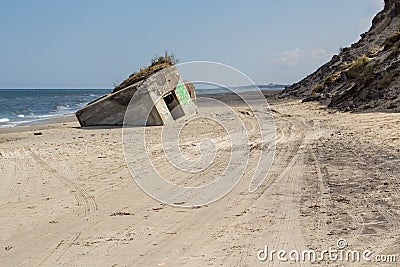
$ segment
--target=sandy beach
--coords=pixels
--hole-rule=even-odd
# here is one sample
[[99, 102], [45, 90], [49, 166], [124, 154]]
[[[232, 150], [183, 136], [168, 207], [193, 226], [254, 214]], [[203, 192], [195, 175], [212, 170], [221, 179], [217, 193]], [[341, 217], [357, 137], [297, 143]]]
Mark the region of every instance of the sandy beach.
[[[338, 239], [345, 239], [353, 250], [369, 249], [380, 255], [395, 255], [400, 249], [400, 192], [399, 188], [400, 158], [400, 118], [398, 114], [380, 113], [342, 113], [327, 109], [317, 104], [284, 99], [270, 101], [276, 127], [276, 154], [268, 177], [257, 191], [250, 193], [248, 187], [254, 167], [251, 163], [237, 186], [225, 197], [209, 205], [196, 208], [178, 208], [160, 203], [143, 192], [134, 181], [127, 167], [123, 152], [121, 128], [81, 128], [73, 117], [54, 123], [0, 130], [0, 266], [203, 266], [212, 265], [235, 266], [284, 266], [290, 263], [261, 262], [256, 254], [267, 245], [272, 249], [298, 250], [311, 249], [321, 250], [336, 246]], [[171, 173], [171, 180], [185, 185], [199, 185], [220, 171], [226, 163], [229, 151], [221, 149], [213, 166], [196, 178], [189, 179], [172, 170], [162, 159], [163, 155], [155, 149], [152, 154], [162, 169]], [[217, 124], [198, 121], [183, 134], [187, 145], [206, 136], [222, 140], [224, 133]], [[254, 116], [242, 103], [230, 100], [233, 107], [250, 130], [254, 124]], [[156, 141], [161, 127], [151, 127], [145, 130]], [[258, 153], [257, 137], [251, 150], [250, 159]]]

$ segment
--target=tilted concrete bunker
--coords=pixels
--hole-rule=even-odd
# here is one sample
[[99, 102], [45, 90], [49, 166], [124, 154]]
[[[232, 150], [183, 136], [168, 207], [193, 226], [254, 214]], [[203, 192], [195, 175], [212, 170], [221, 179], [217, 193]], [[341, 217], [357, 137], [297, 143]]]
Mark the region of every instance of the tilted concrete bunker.
[[193, 84], [182, 80], [178, 71], [174, 65], [157, 71], [149, 76], [134, 83], [122, 89], [114, 90], [114, 92], [104, 96], [90, 103], [76, 113], [77, 118], [82, 126], [105, 126], [109, 125], [148, 126], [165, 125], [173, 122], [185, 116], [190, 116], [196, 114], [196, 107], [194, 102], [195, 94], [195, 89]]

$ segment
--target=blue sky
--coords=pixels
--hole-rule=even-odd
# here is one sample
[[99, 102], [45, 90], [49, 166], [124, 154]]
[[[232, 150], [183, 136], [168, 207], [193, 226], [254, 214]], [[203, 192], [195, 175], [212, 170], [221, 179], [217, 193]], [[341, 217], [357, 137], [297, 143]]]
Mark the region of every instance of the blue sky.
[[205, 0], [201, 1], [149, 1], [117, 0], [113, 1], [91, 0], [82, 1], [26, 0], [0, 0], [0, 88], [112, 88], [114, 83], [120, 82], [132, 72], [148, 64], [152, 57], [163, 54], [166, 49], [174, 53], [181, 62], [206, 60], [224, 63], [240, 70], [258, 83], [294, 83], [310, 73], [337, 53], [340, 47], [347, 46], [359, 39], [359, 35], [370, 27], [371, 19], [383, 7], [382, 0], [300, 0], [218, 1]]

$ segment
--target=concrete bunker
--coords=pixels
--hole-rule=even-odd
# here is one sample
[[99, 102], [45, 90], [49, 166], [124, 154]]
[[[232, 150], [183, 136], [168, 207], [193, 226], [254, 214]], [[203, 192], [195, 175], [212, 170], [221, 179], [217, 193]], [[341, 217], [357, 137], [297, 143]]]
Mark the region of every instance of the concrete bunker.
[[167, 106], [174, 120], [176, 120], [185, 115], [184, 111], [183, 110], [180, 105], [179, 101], [174, 91], [172, 91], [163, 97], [163, 99]]
[[161, 57], [157, 61], [152, 63], [152, 65], [138, 72], [133, 74], [120, 85], [115, 88], [113, 92], [102, 97], [90, 103], [76, 113], [77, 118], [82, 126], [120, 126], [124, 124], [132, 126], [158, 126], [168, 124], [187, 116], [196, 114], [195, 96], [196, 97], [194, 85], [187, 81], [183, 81], [178, 71], [169, 58]]

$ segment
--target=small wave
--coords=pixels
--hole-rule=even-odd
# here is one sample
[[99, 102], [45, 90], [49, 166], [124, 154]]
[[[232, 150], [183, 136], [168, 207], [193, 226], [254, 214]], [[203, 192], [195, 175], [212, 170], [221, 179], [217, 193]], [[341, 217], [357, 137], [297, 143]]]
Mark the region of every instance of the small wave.
[[53, 115], [48, 114], [42, 115], [38, 115], [32, 114], [24, 117], [27, 117], [25, 118], [32, 119], [37, 119], [50, 118], [55, 116]]
[[27, 120], [23, 121], [14, 121], [2, 126], [0, 125], [1, 128], [10, 128], [26, 124], [32, 123], [34, 121], [32, 120]]
[[10, 119], [6, 118], [2, 118], [1, 120], [0, 118], [0, 123], [6, 123], [10, 121]]
[[57, 109], [57, 111], [61, 111], [68, 110], [70, 109], [70, 105], [66, 104], [67, 105], [60, 105], [56, 107]]
[[22, 114], [20, 114], [16, 116], [19, 118], [24, 118], [26, 116]]

